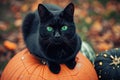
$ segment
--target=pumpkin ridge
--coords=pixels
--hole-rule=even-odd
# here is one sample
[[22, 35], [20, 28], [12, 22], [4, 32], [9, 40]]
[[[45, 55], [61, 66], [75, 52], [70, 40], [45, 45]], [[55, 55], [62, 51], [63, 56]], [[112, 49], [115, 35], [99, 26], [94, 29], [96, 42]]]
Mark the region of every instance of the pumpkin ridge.
[[[31, 63], [30, 62], [26, 60], [27, 57], [26, 56], [27, 54], [23, 54], [24, 56], [21, 57], [24, 57], [25, 59], [21, 59], [22, 62], [23, 63], [24, 67], [26, 69], [26, 71], [28, 71], [29, 74], [33, 73], [31, 71], [29, 71], [30, 69], [29, 67], [31, 67], [32, 65], [34, 66], [34, 64], [36, 64], [36, 63], [33, 62]], [[31, 59], [35, 60], [35, 59], [33, 59], [34, 57], [32, 57], [32, 55], [29, 55], [30, 57], [32, 57]], [[30, 63], [29, 65], [25, 64], [26, 62]], [[39, 64], [37, 64], [39, 66]], [[29, 53], [28, 53], [29, 54]], [[26, 61], [25, 60], [26, 60]], [[34, 71], [34, 70], [33, 71]]]
[[43, 68], [42, 73], [43, 71], [42, 75], [39, 76], [45, 80], [48, 80], [44, 78], [44, 72], [45, 66], [43, 66]]
[[[41, 76], [40, 75], [39, 77], [40, 71], [39, 67], [40, 69], [39, 64], [38, 66], [35, 70], [32, 76], [31, 77], [31, 78], [35, 76], [34, 75], [36, 76], [36, 80], [40, 79], [38, 78], [41, 77], [43, 79], [45, 79]], [[38, 73], [37, 75], [35, 74]], [[39, 73], [38, 71], [39, 69]]]
[[[29, 72], [27, 68], [29, 68], [28, 66], [26, 69], [25, 62], [24, 64], [23, 60], [21, 60], [25, 69], [28, 73], [29, 75]], [[31, 67], [31, 66], [30, 65], [30, 67]]]
[[[42, 66], [38, 66], [39, 73], [41, 73], [41, 71], [44, 72], [43, 69], [45, 66], [41, 67]], [[38, 74], [38, 79], [40, 77], [41, 78], [45, 80], [46, 80], [43, 76], [42, 78], [43, 74], [41, 75], [42, 74]], [[42, 69], [41, 70], [41, 68], [42, 68]]]
[[[21, 73], [20, 72], [18, 77], [19, 78], [16, 77], [15, 79], [21, 80], [22, 79], [24, 75], [20, 75], [20, 74], [25, 74], [26, 73], [26, 69], [25, 69], [21, 71]], [[15, 75], [17, 76], [18, 74], [16, 73]], [[13, 78], [12, 80], [14, 80]]]
[[[62, 77], [65, 77], [71, 75], [72, 76], [74, 74], [70, 74], [72, 73], [70, 72], [74, 70], [70, 70], [65, 66], [67, 65], [63, 65], [66, 67], [62, 68], [64, 67], [61, 68], [67, 73], [65, 74], [69, 73], [69, 75], [62, 75]], [[66, 70], [67, 69], [69, 70]], [[77, 74], [77, 73], [76, 72], [76, 74]]]
[[[12, 74], [16, 73], [16, 72], [19, 68], [20, 67], [19, 63], [20, 64], [19, 62], [18, 64], [15, 65], [19, 65], [19, 67], [15, 66], [18, 67], [14, 70], [15, 71], [9, 74], [11, 75], [9, 75], [11, 80], [12, 76], [13, 78]], [[22, 65], [21, 64], [21, 66], [22, 66]]]
[[[104, 72], [103, 74], [104, 70], [108, 69], [107, 70], [110, 68], [107, 66], [104, 68], [100, 69], [98, 73], [99, 73], [98, 77], [100, 77], [105, 74]], [[110, 75], [106, 75], [105, 77], [109, 76]], [[102, 64], [101, 66], [103, 66]], [[99, 65], [99, 64], [98, 63], [98, 65]]]
[[[21, 70], [21, 73], [18, 74], [21, 76], [18, 76], [18, 80], [21, 80], [22, 76], [19, 74], [23, 74], [24, 71], [25, 73], [25, 68], [22, 72]], [[18, 75], [17, 73], [16, 75]]]
[[[25, 53], [20, 55], [20, 56], [22, 56], [22, 57], [19, 57], [18, 59], [22, 61], [22, 58], [24, 54], [27, 52], [27, 49], [26, 48], [24, 52], [25, 52]], [[21, 73], [25, 72], [26, 71], [27, 71], [25, 67], [24, 70], [21, 70], [22, 72]], [[17, 79], [20, 79], [21, 77], [20, 75], [19, 77], [17, 76], [18, 78]], [[18, 64], [22, 64], [23, 62], [20, 63]], [[14, 72], [17, 72], [18, 70]], [[15, 74], [14, 75], [15, 76]], [[16, 57], [17, 58], [17, 57]], [[13, 63], [14, 64], [14, 63]], [[23, 64], [24, 65], [24, 64]], [[19, 66], [20, 67], [20, 66]], [[21, 68], [20, 69], [21, 69]], [[20, 73], [20, 72], [19, 72]], [[16, 79], [16, 78], [15, 79]]]
[[[26, 66], [26, 64], [24, 63], [24, 61], [22, 61], [23, 62], [23, 64], [27, 72], [28, 72], [29, 75], [32, 75], [33, 72], [30, 71], [29, 67], [31, 67], [32, 64], [34, 66], [35, 63], [32, 63]], [[44, 79], [45, 78], [40, 75], [39, 77], [43, 78], [44, 80], [46, 80], [46, 79]], [[41, 66], [41, 65], [37, 64], [38, 66], [37, 67]], [[35, 74], [33, 74], [34, 76]], [[28, 67], [28, 66], [30, 66]], [[33, 70], [34, 71], [34, 70]], [[44, 72], [44, 71], [43, 71]]]
[[[32, 72], [29, 74], [33, 76], [30, 77], [37, 75], [33, 73], [35, 72], [35, 71], [39, 66], [37, 63], [36, 66]], [[35, 65], [34, 64], [34, 66], [35, 66]]]
[[37, 77], [37, 79], [36, 80], [40, 79], [39, 78], [40, 71], [39, 67], [40, 68], [38, 65], [38, 72], [39, 70]]
[[[31, 73], [33, 73], [33, 72], [29, 71], [29, 67], [31, 67], [31, 65], [37, 64], [36, 63], [32, 63], [26, 66], [26, 64], [25, 64], [26, 62], [30, 62], [26, 60], [26, 62], [24, 60], [21, 60], [22, 62], [26, 71], [28, 72], [28, 75], [32, 75]], [[24, 53], [22, 57], [29, 59], [29, 57], [30, 57], [31, 60], [34, 60], [35, 62], [39, 62], [37, 61], [38, 59], [36, 58], [28, 52]], [[38, 76], [41, 77], [42, 79], [47, 80], [45, 78], [41, 76]], [[38, 68], [39, 66], [42, 66], [38, 64]], [[35, 75], [35, 74], [32, 74]], [[31, 77], [28, 77], [31, 78]], [[30, 56], [28, 57], [28, 56]], [[28, 66], [30, 66], [28, 67]], [[27, 56], [27, 57], [26, 56]], [[28, 58], [27, 57], [28, 57]], [[34, 71], [34, 70], [33, 71]], [[44, 72], [44, 71], [43, 72]]]
[[28, 72], [27, 73], [25, 69], [22, 74], [21, 79], [22, 80], [22, 79], [27, 80], [27, 79], [30, 80], [30, 76]]
[[[72, 72], [68, 70], [68, 73], [72, 76], [70, 76], [73, 80], [72, 73]], [[76, 67], [76, 66], [75, 65], [75, 67]], [[72, 69], [72, 71], [73, 71], [73, 70]], [[76, 74], [77, 74], [77, 73], [76, 72]]]

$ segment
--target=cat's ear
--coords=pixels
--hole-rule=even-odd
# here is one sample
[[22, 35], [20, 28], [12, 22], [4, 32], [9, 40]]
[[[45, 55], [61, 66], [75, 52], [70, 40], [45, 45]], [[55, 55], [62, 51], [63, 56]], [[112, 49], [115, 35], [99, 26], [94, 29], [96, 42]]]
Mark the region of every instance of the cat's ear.
[[38, 11], [40, 18], [41, 21], [45, 21], [50, 19], [52, 17], [52, 13], [42, 4], [39, 4], [38, 7]]
[[75, 4], [72, 3], [68, 4], [65, 8], [62, 13], [62, 16], [68, 21], [73, 21], [74, 11], [74, 5]]

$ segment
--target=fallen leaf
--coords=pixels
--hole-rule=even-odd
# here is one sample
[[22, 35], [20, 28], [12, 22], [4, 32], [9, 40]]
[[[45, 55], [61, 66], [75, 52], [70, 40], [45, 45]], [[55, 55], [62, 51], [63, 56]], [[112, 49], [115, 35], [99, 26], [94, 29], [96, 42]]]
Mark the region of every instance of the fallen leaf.
[[3, 44], [5, 47], [6, 48], [9, 50], [15, 50], [17, 48], [17, 44], [8, 40], [5, 40], [3, 43]]
[[18, 19], [14, 21], [14, 25], [17, 27], [21, 27], [22, 23], [22, 19]]
[[0, 30], [5, 31], [8, 29], [8, 25], [5, 23], [4, 22], [0, 22]]

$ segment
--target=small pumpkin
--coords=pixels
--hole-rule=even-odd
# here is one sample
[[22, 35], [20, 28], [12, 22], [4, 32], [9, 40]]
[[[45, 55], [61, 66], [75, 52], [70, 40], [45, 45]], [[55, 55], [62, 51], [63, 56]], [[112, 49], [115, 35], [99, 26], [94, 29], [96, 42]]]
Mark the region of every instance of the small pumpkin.
[[102, 52], [99, 54], [97, 56], [95, 60], [95, 68], [99, 78], [99, 80], [120, 80], [120, 48], [114, 48], [116, 49], [112, 49], [107, 51]]
[[95, 57], [95, 53], [91, 46], [86, 42], [84, 41], [82, 41], [82, 45], [81, 50], [82, 54], [86, 56], [92, 63], [94, 63]]
[[36, 57], [29, 53], [30, 52], [26, 49], [22, 51], [14, 56], [7, 65], [4, 70], [1, 77], [1, 80], [9, 80], [7, 79], [12, 80], [98, 80], [97, 75], [93, 66], [89, 60], [83, 55], [80, 53], [79, 52], [76, 58], [77, 64], [75, 68], [75, 69], [72, 70], [68, 68], [63, 64], [61, 64], [61, 70], [59, 74], [53, 74], [49, 69], [47, 65], [41, 64], [39, 59], [36, 58]]

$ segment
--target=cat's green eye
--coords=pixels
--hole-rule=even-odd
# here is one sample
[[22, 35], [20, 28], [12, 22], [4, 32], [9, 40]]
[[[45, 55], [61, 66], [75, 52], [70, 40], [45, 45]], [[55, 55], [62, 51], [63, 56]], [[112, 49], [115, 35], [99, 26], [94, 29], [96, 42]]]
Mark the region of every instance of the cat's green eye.
[[62, 26], [61, 30], [64, 31], [66, 31], [68, 28], [68, 26]]
[[51, 32], [52, 30], [53, 32], [53, 28], [49, 26], [47, 27], [47, 31]]

